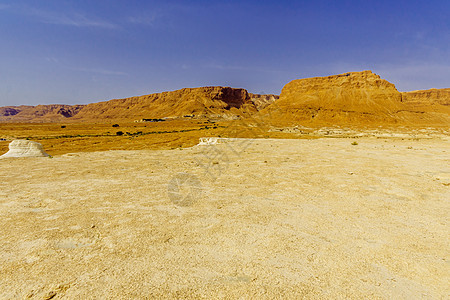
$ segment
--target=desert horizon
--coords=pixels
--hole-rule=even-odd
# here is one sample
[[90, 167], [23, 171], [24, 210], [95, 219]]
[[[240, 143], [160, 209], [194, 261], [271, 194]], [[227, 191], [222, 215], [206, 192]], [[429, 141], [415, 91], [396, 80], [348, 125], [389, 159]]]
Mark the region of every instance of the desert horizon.
[[[319, 90], [329, 90], [329, 97], [339, 99], [340, 95], [335, 93], [337, 89], [348, 88], [343, 85], [332, 81], [338, 77], [352, 76], [359, 80], [368, 75], [390, 86], [392, 91], [385, 98], [395, 97], [400, 102], [408, 105], [402, 109], [416, 111], [419, 106], [422, 110], [429, 107], [448, 115], [450, 88], [419, 90], [415, 90], [407, 92], [399, 92], [393, 84], [381, 79], [381, 77], [369, 70], [357, 72], [347, 72], [342, 74], [300, 79], [294, 79], [284, 86], [280, 95], [270, 94], [258, 94], [250, 93], [245, 89], [220, 86], [208, 86], [193, 88], [187, 88], [120, 99], [114, 99], [86, 104], [53, 104], [30, 106], [25, 105], [7, 106], [0, 107], [0, 122], [44, 123], [51, 122], [93, 122], [104, 121], [108, 122], [121, 121], [135, 121], [165, 118], [202, 118], [209, 117], [226, 119], [240, 117], [246, 114], [251, 115], [272, 105], [278, 110], [276, 100], [287, 97], [288, 92], [283, 91], [296, 82], [317, 82]], [[357, 86], [353, 86], [354, 90], [362, 89]], [[304, 96], [311, 96], [307, 91]], [[345, 108], [345, 104], [338, 109]], [[368, 102], [360, 104], [368, 105]]]
[[[225, 96], [213, 87], [210, 94], [169, 97], [175, 107], [188, 103], [189, 115], [143, 119], [144, 114], [132, 115], [133, 107], [146, 105], [146, 97], [130, 98], [118, 106], [112, 101], [102, 103], [110, 115], [128, 113], [128, 119], [97, 119], [96, 123], [81, 121], [58, 123], [0, 123], [0, 160], [2, 232], [2, 265], [1, 298], [63, 298], [243, 298], [365, 298], [444, 298], [447, 294], [447, 218], [450, 181], [450, 133], [447, 94], [416, 93], [404, 96], [374, 74], [356, 73], [357, 77], [340, 75], [314, 79], [313, 98], [305, 81], [283, 89], [282, 95], [274, 101], [258, 103], [241, 90], [227, 89]], [[343, 77], [337, 95], [335, 81]], [[407, 120], [401, 108], [411, 109]], [[321, 110], [326, 112], [319, 122], [317, 116]], [[291, 107], [298, 104], [294, 115]]]
[[39, 2], [0, 0], [0, 215], [0, 299], [434, 299], [449, 299], [450, 125], [450, 44], [449, 1], [439, 0], [423, 2], [361, 1], [186, 1], [174, 0], [85, 2], [72, 0]]

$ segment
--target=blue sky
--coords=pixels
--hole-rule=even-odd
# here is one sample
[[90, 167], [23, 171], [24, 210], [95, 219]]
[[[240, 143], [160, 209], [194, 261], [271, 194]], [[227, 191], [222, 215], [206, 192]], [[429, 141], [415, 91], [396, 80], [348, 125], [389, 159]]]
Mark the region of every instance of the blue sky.
[[190, 87], [217, 85], [245, 88], [254, 93], [279, 93], [285, 84], [294, 79], [370, 69], [395, 84], [400, 91], [450, 87], [450, 1], [382, 1], [263, 1], [200, 1], [143, 1], [93, 0], [25, 1], [0, 1], [0, 105], [67, 103], [87, 103]]

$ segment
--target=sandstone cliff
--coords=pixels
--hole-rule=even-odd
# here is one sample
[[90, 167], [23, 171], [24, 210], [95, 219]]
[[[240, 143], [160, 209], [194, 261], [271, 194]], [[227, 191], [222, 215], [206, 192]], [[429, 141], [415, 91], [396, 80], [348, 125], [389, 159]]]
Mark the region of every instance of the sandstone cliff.
[[273, 121], [281, 123], [296, 123], [337, 124], [341, 125], [350, 124], [354, 125], [377, 124], [412, 124], [423, 123], [444, 124], [449, 120], [449, 116], [445, 111], [433, 112], [416, 108], [402, 101], [402, 95], [393, 84], [370, 71], [352, 72], [338, 75], [294, 80], [287, 84], [283, 89], [279, 100], [262, 111], [266, 114], [269, 113]]
[[354, 72], [331, 76], [302, 79], [292, 81], [283, 88], [280, 97], [275, 106], [271, 105], [266, 108], [281, 120], [325, 122], [382, 121], [393, 120], [393, 114], [402, 108], [401, 95], [392, 84], [369, 71]]
[[438, 105], [450, 106], [450, 87], [445, 89], [436, 89], [422, 90], [407, 92], [402, 92], [402, 102], [415, 106], [420, 107], [439, 104]]
[[187, 88], [175, 91], [147, 95], [122, 99], [118, 99], [86, 105], [73, 119], [78, 120], [124, 119], [133, 120], [145, 118], [181, 117], [186, 116], [200, 117], [207, 116], [219, 116], [224, 117], [243, 114], [244, 113], [253, 113], [257, 111], [255, 104], [252, 102], [248, 93], [245, 89], [236, 89], [228, 87], [203, 87], [199, 88]]
[[27, 106], [16, 106], [0, 107], [0, 121], [21, 122], [88, 122], [110, 120], [124, 120], [131, 121], [146, 118], [182, 117], [186, 116], [199, 118], [206, 117], [230, 118], [254, 113], [276, 100], [278, 96], [274, 95], [266, 95], [250, 94], [244, 89], [225, 87], [202, 87], [198, 88], [186, 88], [179, 90], [121, 99], [117, 99], [85, 105], [49, 105]]

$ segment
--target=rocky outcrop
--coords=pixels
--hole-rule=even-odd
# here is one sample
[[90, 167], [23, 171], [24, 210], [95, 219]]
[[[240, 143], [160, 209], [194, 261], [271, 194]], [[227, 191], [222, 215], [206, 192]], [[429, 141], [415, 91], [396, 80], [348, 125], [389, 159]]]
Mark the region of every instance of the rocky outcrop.
[[252, 102], [256, 107], [258, 111], [263, 109], [266, 107], [279, 99], [279, 97], [278, 95], [268, 94], [263, 94], [265, 95], [259, 94], [254, 94], [250, 93], [249, 95]]
[[8, 117], [16, 115], [21, 111], [20, 107], [8, 106], [10, 107], [0, 107], [0, 117]]
[[273, 120], [286, 123], [296, 123], [301, 122], [306, 123], [343, 124], [361, 125], [377, 123], [382, 124], [402, 124], [419, 122], [432, 123], [443, 123], [448, 116], [427, 114], [426, 111], [415, 109], [402, 101], [402, 94], [396, 89], [395, 85], [387, 81], [370, 71], [361, 72], [352, 72], [338, 75], [295, 80], [287, 84], [283, 89], [279, 100], [274, 104], [268, 106], [263, 112], [269, 113]]
[[14, 158], [23, 157], [47, 157], [49, 156], [44, 150], [40, 143], [28, 140], [13, 140], [9, 145], [9, 151], [0, 157], [1, 158], [16, 157]]
[[450, 87], [445, 89], [436, 89], [422, 90], [407, 92], [402, 92], [402, 102], [413, 106], [420, 107], [432, 105], [437, 105], [435, 104], [446, 106], [450, 106]]
[[86, 105], [73, 119], [76, 120], [103, 120], [112, 119], [135, 120], [145, 118], [181, 117], [185, 116], [200, 117], [212, 116], [221, 117], [240, 115], [248, 113], [253, 113], [257, 111], [256, 105], [252, 102], [248, 92], [244, 89], [239, 89], [227, 87], [202, 87], [200, 88], [187, 88], [179, 90], [122, 99], [118, 99]]
[[65, 122], [69, 121], [80, 122], [86, 122], [110, 120], [123, 120], [132, 121], [142, 119], [149, 119], [171, 117], [181, 117], [188, 116], [198, 118], [207, 117], [230, 118], [254, 113], [273, 102], [279, 96], [250, 94], [245, 89], [226, 87], [202, 87], [198, 88], [187, 88], [179, 90], [121, 99], [117, 99], [85, 105], [48, 105], [9, 107], [0, 108], [0, 121], [23, 122]]

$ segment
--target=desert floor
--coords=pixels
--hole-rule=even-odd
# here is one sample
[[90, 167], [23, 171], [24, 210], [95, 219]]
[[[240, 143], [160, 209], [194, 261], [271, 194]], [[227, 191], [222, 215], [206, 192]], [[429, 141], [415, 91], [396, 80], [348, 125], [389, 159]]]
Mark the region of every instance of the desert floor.
[[215, 145], [169, 150], [145, 150], [72, 153], [46, 158], [0, 159], [0, 299], [33, 297], [37, 299], [82, 298], [222, 298], [263, 299], [267, 298], [448, 299], [450, 274], [449, 256], [450, 138], [444, 136], [424, 139], [392, 138], [331, 138], [288, 140], [238, 139]]

